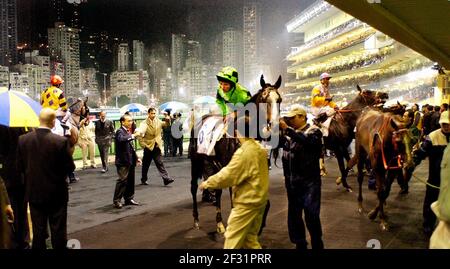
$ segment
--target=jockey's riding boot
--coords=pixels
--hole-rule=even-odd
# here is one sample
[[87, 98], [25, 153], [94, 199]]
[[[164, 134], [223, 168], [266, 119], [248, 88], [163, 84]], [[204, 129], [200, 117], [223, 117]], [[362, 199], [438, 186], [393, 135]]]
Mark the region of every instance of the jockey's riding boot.
[[322, 123], [327, 120], [328, 116], [327, 113], [323, 112], [319, 114], [318, 114], [314, 120], [313, 121], [315, 120], [315, 122]]
[[312, 120], [314, 125], [320, 128], [321, 128], [321, 123], [315, 118], [313, 119]]
[[69, 130], [71, 128], [69, 126], [62, 122], [60, 124], [63, 129], [65, 130]]

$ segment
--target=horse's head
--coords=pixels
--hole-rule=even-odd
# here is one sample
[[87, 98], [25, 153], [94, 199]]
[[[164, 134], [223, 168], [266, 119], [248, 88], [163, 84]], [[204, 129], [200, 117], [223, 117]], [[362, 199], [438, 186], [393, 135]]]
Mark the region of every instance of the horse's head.
[[69, 104], [69, 110], [71, 114], [71, 118], [73, 122], [76, 126], [78, 126], [80, 121], [88, 117], [89, 112], [89, 108], [87, 105], [88, 97], [84, 98], [86, 99], [79, 98], [75, 99], [73, 98], [68, 100]]
[[403, 116], [406, 110], [405, 106], [401, 104], [397, 101], [397, 103], [388, 107], [384, 109], [383, 108], [383, 112], [387, 112], [391, 113], [395, 115], [398, 115]]
[[399, 115], [393, 115], [390, 119], [390, 130], [387, 131], [392, 133], [392, 143], [394, 150], [397, 154], [403, 156], [404, 163], [408, 164], [412, 162], [411, 147], [411, 142], [410, 144], [411, 138], [408, 129], [406, 128], [406, 124]]
[[361, 89], [359, 85], [357, 85], [357, 88], [359, 92], [357, 99], [361, 105], [366, 106], [373, 106], [379, 104], [384, 103], [389, 97], [388, 93], [384, 92], [375, 91], [369, 90], [365, 90]]
[[258, 108], [260, 104], [266, 104], [265, 109], [267, 122], [269, 126], [278, 121], [280, 113], [280, 104], [282, 101], [281, 95], [278, 91], [281, 85], [282, 77], [280, 76], [275, 84], [273, 85], [265, 82], [263, 75], [261, 75], [260, 81], [261, 89], [252, 97], [251, 101], [253, 101]]

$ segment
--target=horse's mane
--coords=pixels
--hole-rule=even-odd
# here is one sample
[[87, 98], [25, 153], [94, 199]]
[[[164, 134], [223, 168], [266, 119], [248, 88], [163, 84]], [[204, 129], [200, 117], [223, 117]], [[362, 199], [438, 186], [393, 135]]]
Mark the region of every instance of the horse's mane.
[[[258, 92], [257, 92], [252, 96], [251, 97], [249, 101], [249, 103], [256, 103], [257, 99], [262, 93], [265, 90], [263, 89], [259, 89]], [[268, 84], [266, 84], [267, 87], [268, 85], [268, 87], [272, 85]]]

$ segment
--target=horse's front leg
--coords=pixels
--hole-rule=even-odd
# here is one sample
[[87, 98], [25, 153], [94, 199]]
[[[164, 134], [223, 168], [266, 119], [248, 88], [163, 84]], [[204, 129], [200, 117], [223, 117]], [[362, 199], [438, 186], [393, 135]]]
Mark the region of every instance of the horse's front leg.
[[220, 234], [224, 234], [225, 232], [225, 225], [224, 227], [221, 211], [221, 201], [222, 191], [221, 189], [217, 189], [216, 191], [215, 189], [215, 193], [216, 203], [215, 201], [216, 209], [216, 216], [217, 232]]
[[389, 170], [387, 173], [386, 181], [384, 181], [384, 183], [381, 189], [378, 193], [379, 204], [380, 208], [380, 227], [382, 231], [387, 231], [389, 230], [389, 226], [387, 222], [387, 216], [385, 212], [384, 207], [386, 203], [386, 201], [389, 195], [392, 183], [397, 175], [398, 171], [399, 170]]
[[[359, 187], [358, 198], [358, 211], [361, 215], [363, 212], [363, 208], [362, 201], [363, 203], [362, 189], [362, 185], [364, 177], [364, 173], [363, 171], [365, 163], [366, 158], [366, 154], [362, 152], [361, 151], [358, 155], [361, 157], [357, 160], [358, 178], [358, 183]], [[351, 161], [350, 159], [350, 163], [353, 159], [353, 157]]]
[[[381, 206], [380, 197], [382, 197], [381, 193], [385, 176], [385, 172], [384, 169], [377, 166], [376, 162], [372, 161], [371, 163], [372, 165], [372, 169], [374, 169], [376, 181], [378, 202], [377, 206], [371, 211], [370, 211], [368, 215], [369, 219], [374, 220], [377, 216], [380, 210]], [[371, 156], [372, 159], [378, 159], [375, 157]]]

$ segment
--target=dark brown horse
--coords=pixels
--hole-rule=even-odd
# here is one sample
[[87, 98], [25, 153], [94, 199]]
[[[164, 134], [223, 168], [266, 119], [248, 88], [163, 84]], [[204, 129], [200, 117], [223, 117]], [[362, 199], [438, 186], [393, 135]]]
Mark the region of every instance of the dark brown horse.
[[378, 205], [368, 215], [371, 220], [375, 219], [379, 212], [380, 220], [380, 226], [383, 231], [388, 230], [384, 208], [385, 202], [389, 194], [393, 180], [402, 172], [403, 164], [411, 161], [411, 154], [408, 131], [400, 116], [373, 110], [367, 110], [359, 119], [356, 126], [357, 130], [356, 135], [355, 155], [349, 165], [350, 166], [353, 161], [357, 161], [359, 190], [358, 198], [359, 212], [363, 213], [362, 200], [362, 184], [364, 176], [363, 170], [366, 159], [369, 158], [371, 166], [375, 173], [377, 189]]
[[[191, 136], [189, 148], [189, 153], [191, 160], [191, 192], [193, 200], [193, 206], [194, 228], [199, 229], [199, 217], [197, 201], [198, 180], [202, 179], [206, 180], [209, 176], [216, 174], [223, 167], [229, 163], [234, 153], [239, 147], [238, 139], [233, 137], [233, 133], [229, 131], [217, 141], [214, 147], [215, 156], [208, 156], [197, 152], [197, 136], [195, 131], [200, 129], [207, 119], [215, 115], [205, 115], [195, 128], [191, 132]], [[255, 104], [257, 108], [261, 104], [263, 109], [257, 111], [256, 118], [262, 114], [263, 121], [259, 122], [257, 129], [260, 130], [264, 127], [269, 127], [274, 123], [278, 123], [279, 113], [279, 106], [282, 100], [278, 90], [281, 85], [281, 75], [274, 85], [266, 84], [262, 75], [260, 82], [262, 88], [251, 98], [250, 103]], [[222, 221], [221, 206], [221, 200], [222, 190], [214, 190], [216, 211], [217, 233], [225, 233], [225, 228]]]
[[405, 106], [401, 104], [397, 101], [397, 103], [387, 107], [383, 107], [379, 110], [385, 113], [391, 113], [395, 115], [403, 116], [406, 111], [406, 107]]
[[362, 90], [357, 84], [358, 94], [348, 105], [341, 109], [334, 115], [329, 128], [329, 135], [324, 140], [324, 142], [326, 149], [332, 150], [335, 154], [341, 174], [341, 178], [337, 182], [340, 180], [347, 191], [351, 191], [351, 187], [347, 183], [346, 179], [348, 174], [344, 161], [345, 160], [349, 161], [350, 157], [348, 152], [348, 148], [354, 138], [354, 130], [358, 119], [365, 108], [370, 107], [383, 102], [389, 97], [387, 93], [368, 90]]

